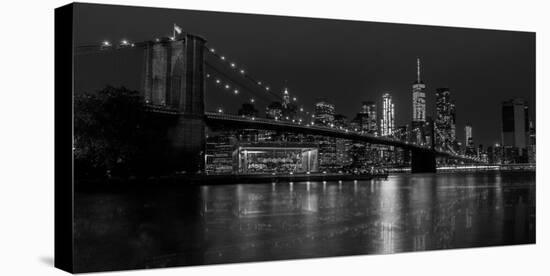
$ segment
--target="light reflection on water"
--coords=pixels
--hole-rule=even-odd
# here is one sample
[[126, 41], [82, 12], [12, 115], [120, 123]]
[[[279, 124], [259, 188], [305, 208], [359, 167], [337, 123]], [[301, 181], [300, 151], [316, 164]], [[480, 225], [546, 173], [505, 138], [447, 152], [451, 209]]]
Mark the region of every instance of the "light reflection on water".
[[116, 194], [90, 194], [77, 196], [75, 233], [76, 237], [77, 269], [81, 271], [170, 266], [346, 255], [391, 253], [422, 250], [529, 243], [535, 242], [535, 173], [488, 173], [450, 174], [397, 175], [389, 177], [388, 180], [278, 183], [192, 187], [175, 191], [158, 191], [124, 195]]

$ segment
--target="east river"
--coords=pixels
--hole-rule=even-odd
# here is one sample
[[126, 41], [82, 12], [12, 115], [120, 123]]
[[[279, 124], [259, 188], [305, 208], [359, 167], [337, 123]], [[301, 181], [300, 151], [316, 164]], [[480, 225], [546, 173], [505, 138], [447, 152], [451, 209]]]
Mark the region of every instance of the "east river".
[[224, 263], [367, 254], [380, 254], [415, 251], [535, 243], [535, 172], [480, 172], [473, 173], [403, 174], [391, 175], [387, 180], [274, 183], [232, 185], [198, 186], [179, 189], [154, 189], [121, 193], [77, 193], [75, 201], [75, 252], [76, 270], [80, 272], [91, 271]]

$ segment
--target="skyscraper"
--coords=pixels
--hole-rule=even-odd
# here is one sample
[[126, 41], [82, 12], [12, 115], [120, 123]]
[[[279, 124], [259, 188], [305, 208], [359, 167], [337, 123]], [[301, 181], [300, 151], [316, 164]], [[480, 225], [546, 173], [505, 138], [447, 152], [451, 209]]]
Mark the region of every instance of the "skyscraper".
[[326, 100], [325, 99], [321, 99], [316, 103], [315, 108], [315, 112], [314, 116], [315, 120], [315, 124], [328, 125], [332, 124], [334, 121], [335, 109], [334, 105], [330, 103]]
[[456, 107], [454, 102], [452, 101], [451, 100], [450, 107], [451, 125], [451, 131], [450, 136], [451, 134], [451, 140], [453, 144], [453, 146], [456, 146], [457, 139], [456, 136]]
[[380, 125], [381, 131], [381, 135], [383, 136], [387, 136], [392, 134], [394, 129], [394, 105], [392, 101], [391, 95], [389, 93], [385, 93], [382, 98], [382, 117]]
[[288, 106], [290, 103], [290, 96], [287, 88], [285, 87], [284, 91], [283, 92], [283, 104], [282, 102], [283, 108], [288, 108]]
[[529, 127], [528, 104], [524, 99], [516, 98], [502, 103], [502, 144], [505, 146], [511, 146], [521, 148], [526, 148], [527, 144]]
[[472, 130], [472, 126], [468, 125], [466, 125], [465, 128], [465, 145], [467, 148], [472, 146], [473, 144]]
[[502, 145], [506, 148], [517, 148], [518, 158], [522, 159], [513, 160], [516, 162], [526, 162], [526, 151], [528, 144], [529, 123], [528, 104], [524, 99], [516, 98], [502, 103]]
[[298, 120], [298, 116], [297, 111], [298, 113], [298, 108], [296, 104], [290, 102], [290, 97], [288, 89], [287, 90], [286, 86], [283, 92], [282, 113], [282, 118], [283, 120], [292, 121]]
[[361, 114], [366, 114], [366, 122], [363, 123], [363, 129], [367, 132], [372, 134], [376, 134], [377, 132], [377, 112], [376, 103], [371, 101], [364, 101], [362, 104]]
[[455, 107], [453, 102], [451, 101], [450, 92], [448, 88], [437, 88], [436, 91], [436, 113], [435, 124], [437, 133], [436, 137], [436, 144], [438, 147], [449, 148], [454, 144], [455, 140]]
[[413, 122], [416, 122], [416, 124], [425, 122], [426, 118], [426, 98], [425, 91], [426, 85], [422, 81], [420, 75], [420, 58], [417, 58], [417, 80], [413, 83], [412, 87], [413, 101], [412, 99], [413, 107]]
[[360, 112], [358, 113], [352, 121], [351, 124], [355, 129], [356, 131], [360, 131], [366, 133], [376, 135], [378, 131], [377, 126], [377, 114], [376, 104], [371, 101], [363, 101], [362, 103]]

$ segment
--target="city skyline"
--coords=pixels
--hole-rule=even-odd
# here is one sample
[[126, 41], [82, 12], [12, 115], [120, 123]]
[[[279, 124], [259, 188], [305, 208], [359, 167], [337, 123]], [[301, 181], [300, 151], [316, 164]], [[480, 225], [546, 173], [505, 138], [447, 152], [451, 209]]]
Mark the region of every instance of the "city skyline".
[[[73, 233], [68, 244], [70, 271], [85, 272], [370, 254], [536, 243], [536, 133], [534, 126], [534, 33], [530, 33], [274, 16], [72, 3], [56, 11], [56, 121], [65, 123], [66, 133], [56, 136], [56, 164], [70, 164], [65, 170], [69, 185], [55, 187], [67, 191], [66, 233]], [[59, 26], [70, 26], [65, 33], [59, 32]], [[69, 62], [59, 62], [63, 54]]]
[[[239, 14], [213, 14], [195, 11], [152, 9], [148, 10], [146, 15], [165, 14], [154, 22], [143, 22], [140, 8], [124, 8], [126, 18], [114, 29], [106, 27], [117, 18], [118, 7], [108, 8], [93, 6], [80, 16], [77, 23], [83, 31], [76, 36], [77, 45], [89, 45], [108, 40], [114, 43], [124, 38], [130, 41], [142, 41], [170, 35], [173, 23], [177, 22], [184, 30], [207, 37], [208, 45], [222, 51], [229, 59], [244, 66], [258, 78], [270, 84], [273, 90], [280, 91], [286, 86], [299, 98], [300, 104], [311, 109], [318, 97], [323, 97], [334, 103], [337, 113], [341, 113], [350, 118], [359, 110], [361, 101], [375, 100], [378, 104], [384, 91], [391, 91], [396, 110], [396, 126], [410, 124], [412, 108], [411, 84], [416, 78], [416, 65], [413, 61], [419, 56], [422, 60], [422, 79], [426, 86], [426, 115], [431, 116], [435, 110], [435, 90], [440, 87], [450, 87], [456, 103], [457, 129], [462, 129], [468, 121], [476, 131], [476, 143], [491, 145], [500, 141], [500, 106], [502, 101], [520, 96], [525, 98], [534, 114], [534, 41], [532, 33], [434, 27], [363, 22], [352, 25], [353, 31], [343, 28], [344, 21], [333, 21], [288, 17], [267, 17]], [[226, 110], [237, 110], [244, 100], [214, 92], [207, 108], [212, 109], [223, 103]], [[76, 89], [85, 91], [101, 89], [110, 77], [98, 76], [94, 79], [76, 80]], [[135, 89], [140, 88], [139, 77], [134, 77], [134, 73], [127, 72], [127, 78], [117, 77], [116, 83]], [[219, 16], [218, 21], [229, 22], [222, 27], [204, 23], [213, 15]], [[252, 18], [258, 19], [256, 28], [252, 29], [243, 24]], [[90, 69], [77, 66], [76, 70], [86, 74]], [[325, 40], [323, 35], [328, 31], [335, 39]], [[457, 140], [463, 140], [464, 134], [457, 130]], [[288, 24], [302, 26], [294, 29], [285, 28]], [[330, 68], [342, 67], [337, 70], [318, 70], [323, 67]], [[326, 53], [340, 53], [336, 57]], [[335, 41], [346, 41], [344, 46]], [[352, 35], [358, 33], [365, 34], [359, 37]], [[392, 33], [390, 38], [383, 33]], [[498, 47], [502, 43], [509, 47]], [[404, 43], [413, 40], [418, 43]]]

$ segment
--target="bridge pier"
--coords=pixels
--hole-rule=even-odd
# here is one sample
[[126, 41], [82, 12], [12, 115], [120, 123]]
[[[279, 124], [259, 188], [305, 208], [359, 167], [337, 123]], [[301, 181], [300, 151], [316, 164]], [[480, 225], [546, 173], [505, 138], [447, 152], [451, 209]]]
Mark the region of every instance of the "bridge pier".
[[169, 153], [173, 169], [177, 171], [184, 171], [188, 173], [195, 173], [204, 170], [205, 136], [205, 125], [204, 116], [195, 116], [182, 114], [184, 115], [179, 115], [175, 124], [168, 132], [169, 146], [170, 151]]
[[411, 150], [411, 173], [436, 173], [436, 155], [434, 151], [426, 150]]

